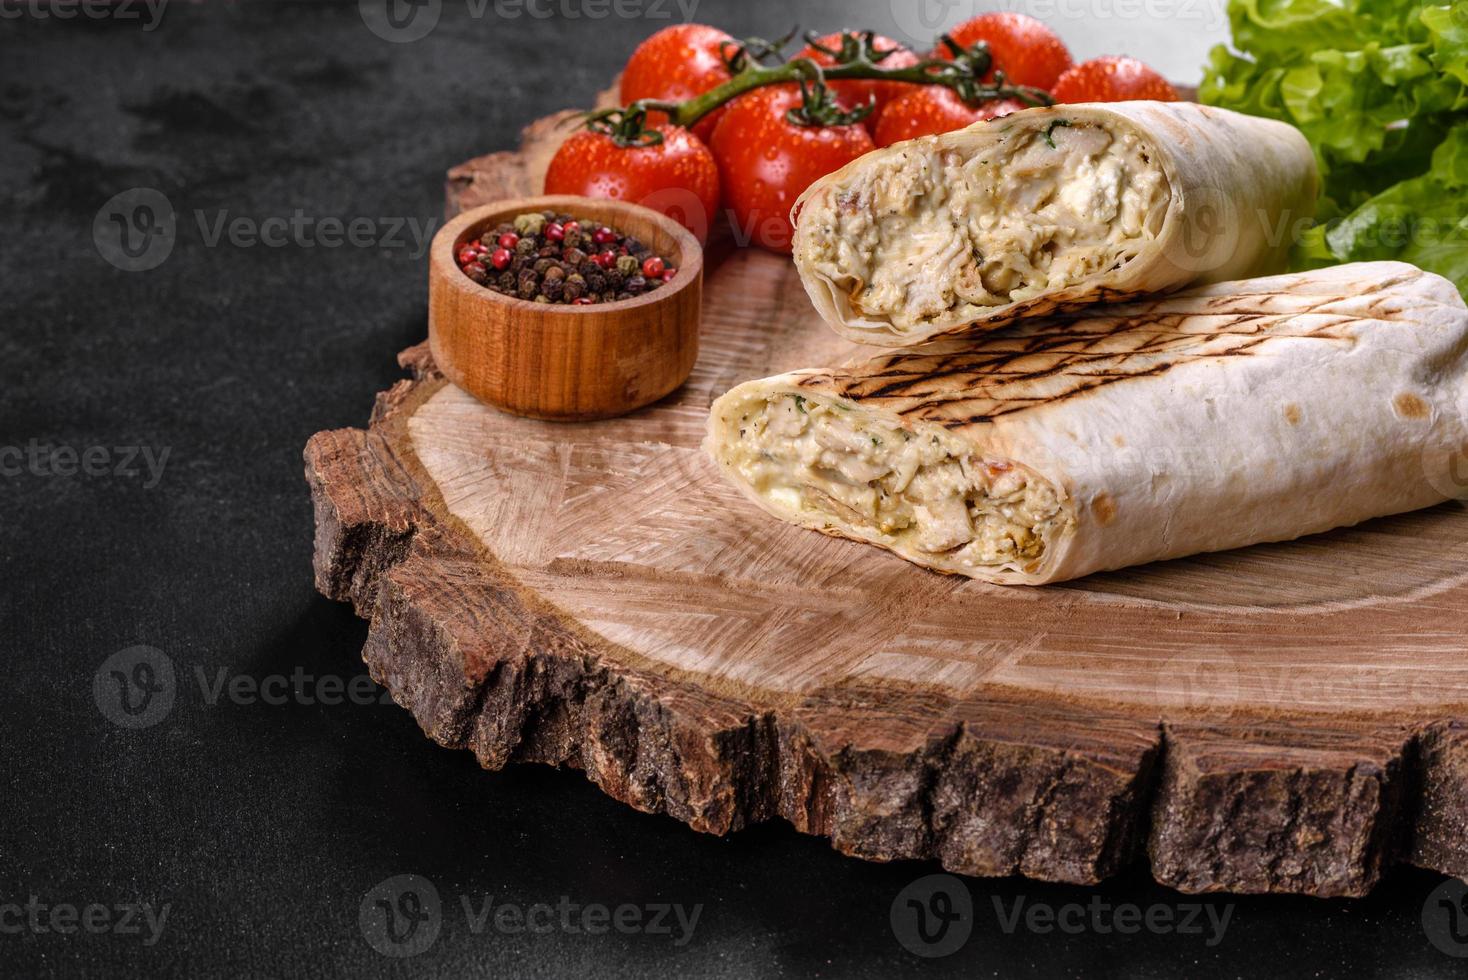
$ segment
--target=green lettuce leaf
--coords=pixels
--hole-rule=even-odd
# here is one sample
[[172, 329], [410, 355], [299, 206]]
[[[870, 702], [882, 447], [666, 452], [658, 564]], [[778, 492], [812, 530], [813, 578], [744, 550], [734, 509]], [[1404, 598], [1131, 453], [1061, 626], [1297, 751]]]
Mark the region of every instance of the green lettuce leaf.
[[1449, 277], [1461, 285], [1468, 281], [1468, 216], [1463, 205], [1468, 199], [1468, 122], [1455, 126], [1433, 155], [1431, 169], [1422, 176], [1400, 182], [1365, 203], [1325, 231], [1324, 241], [1331, 255], [1342, 261], [1401, 260]]
[[1460, 236], [1465, 201], [1461, 177], [1468, 151], [1463, 123], [1468, 120], [1468, 0], [1435, 5], [1405, 0], [1229, 0], [1233, 44], [1211, 51], [1199, 97], [1206, 103], [1288, 122], [1301, 129], [1315, 150], [1323, 179], [1320, 219], [1329, 223], [1307, 233], [1296, 249], [1295, 262], [1301, 268], [1364, 258], [1399, 258], [1451, 277], [1468, 296], [1468, 248]]

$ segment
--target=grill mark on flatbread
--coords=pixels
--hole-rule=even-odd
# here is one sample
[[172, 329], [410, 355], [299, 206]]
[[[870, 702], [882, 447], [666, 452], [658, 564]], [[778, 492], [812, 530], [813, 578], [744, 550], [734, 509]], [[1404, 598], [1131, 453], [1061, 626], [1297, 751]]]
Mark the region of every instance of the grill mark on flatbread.
[[1105, 385], [1163, 374], [1185, 363], [1255, 355], [1272, 341], [1297, 339], [1354, 344], [1353, 325], [1363, 321], [1400, 319], [1417, 306], [1390, 291], [1421, 277], [1421, 272], [1405, 272], [1362, 283], [1356, 294], [1290, 292], [1268, 287], [1251, 291], [1248, 283], [1232, 284], [1229, 292], [1159, 297], [1076, 316], [1055, 316], [1023, 324], [1009, 332], [987, 333], [964, 340], [940, 340], [919, 348], [891, 352], [838, 370], [809, 372], [796, 382], [799, 386], [829, 391], [843, 398], [891, 403], [883, 406], [897, 413], [959, 427], [1082, 396]]
[[[931, 341], [953, 340], [971, 334], [975, 329], [986, 332], [1011, 327], [1027, 318], [1043, 316], [1050, 320], [1070, 322], [1076, 319], [1090, 319], [1096, 306], [1126, 303], [1140, 316], [1169, 301], [1167, 295], [1141, 301], [1142, 292], [1108, 287], [1094, 287], [1079, 293], [1061, 293], [1024, 300], [1006, 309], [1002, 316], [946, 329], [927, 338]], [[1388, 293], [1397, 286], [1421, 278], [1421, 271], [1401, 273], [1368, 285], [1368, 292], [1342, 297], [1322, 297], [1326, 305], [1343, 302], [1369, 301], [1362, 315], [1380, 319], [1391, 319], [1390, 314], [1401, 312], [1401, 307], [1394, 304], [1401, 298]], [[1252, 292], [1245, 289], [1232, 294], [1209, 297], [1206, 304], [1239, 302], [1285, 296], [1270, 289]], [[1279, 310], [1259, 311], [1260, 316], [1278, 315]]]

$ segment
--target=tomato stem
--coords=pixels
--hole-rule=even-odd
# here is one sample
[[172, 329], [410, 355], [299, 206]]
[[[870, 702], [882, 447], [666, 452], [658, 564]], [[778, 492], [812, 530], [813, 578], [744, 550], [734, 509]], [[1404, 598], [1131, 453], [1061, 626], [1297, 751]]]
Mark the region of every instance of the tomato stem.
[[994, 62], [985, 41], [964, 49], [945, 33], [939, 42], [954, 55], [952, 60], [928, 58], [908, 67], [886, 68], [880, 64], [892, 51], [876, 51], [873, 32], [843, 32], [839, 47], [824, 47], [808, 36], [811, 45], [838, 63], [823, 67], [807, 56], [768, 66], [761, 62], [780, 51], [795, 33], [772, 43], [754, 37], [738, 43], [736, 54], [725, 54], [726, 63], [737, 70], [729, 81], [682, 103], [643, 98], [627, 106], [592, 111], [585, 116], [588, 128], [611, 134], [619, 145], [634, 146], [660, 142], [660, 136], [644, 126], [648, 112], [664, 112], [672, 125], [689, 128], [733, 99], [756, 88], [783, 83], [800, 83], [804, 104], [786, 116], [799, 125], [850, 125], [872, 112], [872, 104], [845, 110], [830, 97], [827, 82], [847, 80], [875, 80], [950, 87], [969, 106], [1010, 97], [1031, 106], [1054, 105], [1054, 100], [1044, 89], [1010, 84], [1002, 71], [994, 71], [992, 80], [986, 81]]

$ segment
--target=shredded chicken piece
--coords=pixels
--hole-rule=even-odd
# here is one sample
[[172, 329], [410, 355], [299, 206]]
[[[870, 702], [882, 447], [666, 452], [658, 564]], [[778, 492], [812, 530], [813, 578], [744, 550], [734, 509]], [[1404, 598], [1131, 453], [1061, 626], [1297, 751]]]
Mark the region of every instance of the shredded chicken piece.
[[1053, 486], [1010, 461], [981, 457], [959, 440], [942, 431], [916, 431], [896, 421], [855, 411], [839, 402], [789, 393], [756, 403], [738, 422], [739, 439], [726, 451], [738, 474], [763, 498], [794, 513], [815, 511], [839, 528], [868, 532], [901, 551], [904, 547], [970, 568], [1032, 563], [1043, 555], [1047, 542], [1072, 521]]
[[801, 222], [819, 231], [806, 237], [813, 266], [848, 292], [855, 310], [868, 318], [885, 318], [899, 329], [1015, 303], [1074, 284], [1126, 263], [1159, 233], [1172, 194], [1166, 176], [1140, 138], [1129, 132], [1116, 134], [1094, 125], [1056, 125], [1018, 130], [970, 157], [926, 139], [905, 144], [881, 166], [866, 169], [853, 185], [808, 201]]

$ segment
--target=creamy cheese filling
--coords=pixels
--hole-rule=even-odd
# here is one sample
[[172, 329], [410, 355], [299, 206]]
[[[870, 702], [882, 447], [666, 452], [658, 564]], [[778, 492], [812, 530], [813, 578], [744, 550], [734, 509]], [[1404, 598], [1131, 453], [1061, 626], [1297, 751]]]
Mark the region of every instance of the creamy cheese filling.
[[849, 185], [811, 200], [802, 216], [805, 259], [847, 293], [856, 313], [905, 329], [932, 322], [955, 322], [1074, 284], [1124, 265], [1159, 234], [1172, 193], [1164, 173], [1138, 135], [1084, 124], [1052, 121], [1007, 133], [998, 144], [968, 151], [941, 150], [932, 138], [907, 143], [881, 164], [860, 170]]
[[1071, 520], [1052, 485], [1013, 462], [976, 456], [970, 447], [939, 429], [918, 432], [892, 421], [851, 410], [839, 402], [788, 393], [744, 405], [739, 418], [728, 420], [730, 435], [722, 451], [727, 462], [758, 495], [794, 517], [817, 514], [825, 523], [903, 553], [918, 556], [936, 567], [954, 569], [1035, 564], [1051, 541]]

